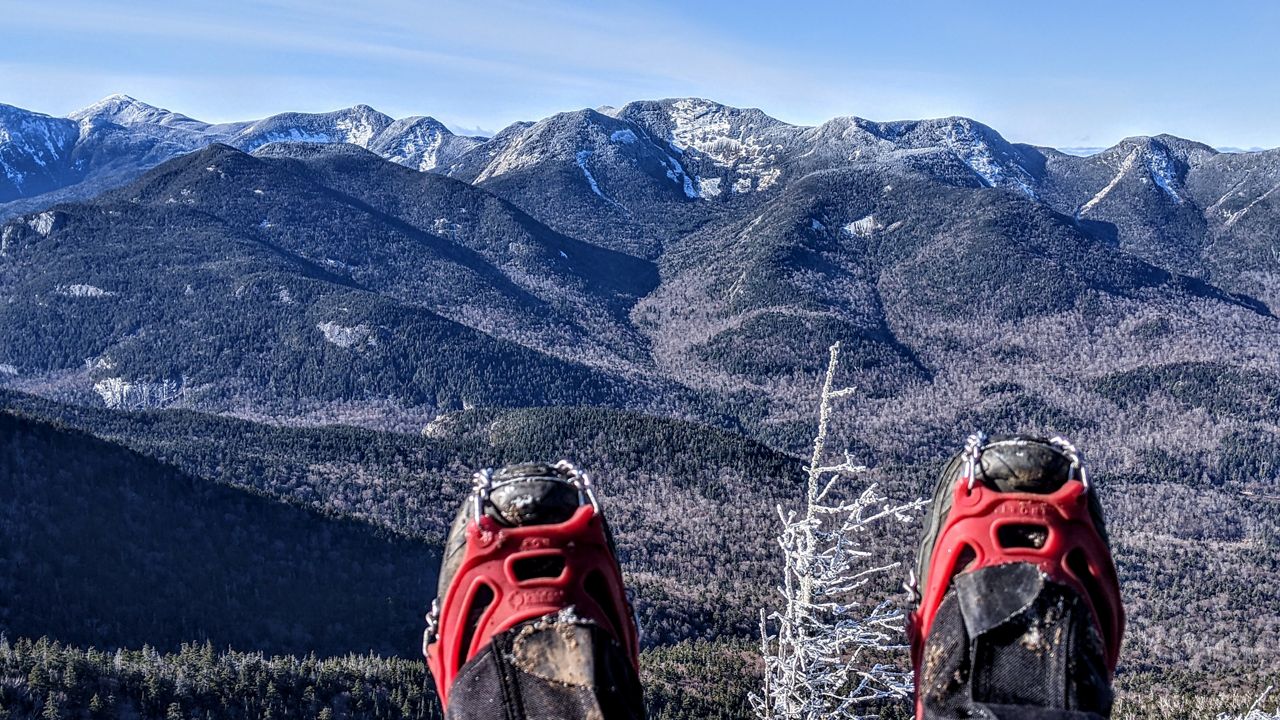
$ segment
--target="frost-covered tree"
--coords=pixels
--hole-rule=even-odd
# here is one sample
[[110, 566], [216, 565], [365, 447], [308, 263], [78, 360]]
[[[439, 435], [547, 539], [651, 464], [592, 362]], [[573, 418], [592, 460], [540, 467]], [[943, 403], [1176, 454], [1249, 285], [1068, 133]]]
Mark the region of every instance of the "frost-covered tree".
[[805, 504], [799, 511], [777, 508], [782, 527], [778, 540], [783, 559], [782, 606], [771, 613], [761, 610], [761, 650], [765, 664], [763, 693], [749, 697], [756, 715], [763, 720], [849, 720], [866, 717], [872, 702], [908, 699], [912, 690], [912, 673], [889, 661], [904, 650], [904, 613], [889, 600], [869, 601], [865, 596], [871, 583], [899, 566], [866, 546], [867, 534], [889, 522], [909, 523], [917, 517], [922, 500], [894, 504], [871, 482], [862, 482], [871, 472], [845, 452], [841, 461], [828, 465], [826, 447], [833, 403], [854, 393], [854, 388], [835, 389], [840, 344], [832, 345], [820, 401], [818, 429], [807, 469]]
[[1269, 713], [1263, 709], [1263, 703], [1274, 687], [1268, 687], [1255, 702], [1248, 712], [1242, 715], [1232, 715], [1224, 713], [1219, 715], [1217, 720], [1280, 720], [1280, 706], [1277, 706], [1275, 713]]

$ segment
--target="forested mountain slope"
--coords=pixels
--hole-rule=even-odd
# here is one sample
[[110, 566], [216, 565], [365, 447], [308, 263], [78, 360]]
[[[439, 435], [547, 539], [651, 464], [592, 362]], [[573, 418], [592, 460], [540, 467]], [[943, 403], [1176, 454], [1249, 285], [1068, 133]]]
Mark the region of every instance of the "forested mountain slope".
[[435, 545], [410, 540], [359, 522], [324, 518], [316, 513], [186, 474], [176, 468], [82, 432], [0, 411], [0, 560], [0, 626], [9, 637], [51, 635], [64, 641], [110, 648], [142, 644], [175, 651], [184, 641], [255, 648], [270, 652], [338, 654], [367, 651], [412, 657], [418, 616], [434, 586], [440, 552]]
[[[571, 458], [593, 473], [605, 497], [629, 580], [638, 590], [638, 606], [650, 644], [696, 637], [743, 636], [753, 631], [757, 607], [767, 599], [773, 570], [774, 505], [794, 500], [800, 463], [746, 438], [701, 425], [593, 408], [561, 408], [471, 411], [452, 416], [432, 429], [433, 437], [384, 433], [350, 427], [282, 428], [184, 411], [125, 412], [57, 405], [31, 396], [0, 394], [0, 407], [92, 432], [206, 482], [237, 486], [281, 501], [310, 507], [332, 518], [355, 518], [436, 547], [470, 487], [470, 476], [479, 468], [526, 460]], [[410, 624], [421, 621], [417, 610], [403, 619]], [[413, 597], [425, 609], [432, 597]], [[696, 588], [684, 581], [699, 576]]]
[[[151, 462], [214, 485], [233, 484], [277, 500], [308, 506], [334, 518], [350, 517], [437, 545], [476, 468], [533, 458], [571, 458], [593, 472], [616, 532], [627, 583], [633, 588], [648, 648], [699, 638], [730, 644], [751, 641], [759, 609], [774, 602], [776, 505], [795, 506], [802, 463], [746, 439], [703, 426], [590, 408], [467, 411], [440, 422], [427, 438], [351, 428], [282, 428], [182, 411], [125, 412], [57, 405], [31, 396], [4, 394], [3, 406], [26, 416], [53, 419], [103, 435], [119, 453], [124, 445]], [[1130, 618], [1123, 673], [1150, 683], [1173, 667], [1262, 679], [1280, 660], [1280, 605], [1275, 492], [1233, 478], [1216, 487], [1171, 455], [1147, 457], [1148, 472], [1140, 475], [1093, 474], [1093, 482], [1105, 507]], [[881, 466], [872, 476], [893, 497], [925, 495], [938, 468], [935, 462]], [[889, 558], [907, 559], [919, 528], [907, 524], [866, 541]], [[431, 589], [426, 587], [400, 618], [415, 633]], [[895, 582], [870, 590], [872, 597], [897, 597], [900, 591]], [[844, 412], [835, 417], [834, 428], [857, 426], [857, 416]], [[1233, 460], [1244, 470], [1250, 450], [1241, 444]], [[93, 468], [99, 446], [93, 445], [81, 461]], [[1215, 643], [1189, 642], [1188, 638], [1216, 638]]]
[[[361, 399], [435, 411], [482, 405], [644, 402], [650, 395], [620, 375], [524, 348], [518, 341], [592, 354], [598, 366], [625, 365], [637, 342], [617, 316], [657, 279], [652, 265], [561, 237], [496, 198], [459, 182], [409, 171], [372, 156], [349, 158], [339, 148], [328, 161], [337, 189], [304, 160], [255, 158], [225, 146], [216, 146], [160, 167], [138, 183], [81, 204], [48, 211], [49, 227], [12, 224], [6, 227], [0, 281], [5, 297], [0, 324], [6, 367], [43, 386], [42, 392], [122, 408], [182, 404], [231, 412], [305, 414], [309, 409]], [[391, 173], [403, 181], [404, 216], [393, 215], [360, 199], [359, 191], [393, 204], [395, 196], [377, 194], [380, 173]]]

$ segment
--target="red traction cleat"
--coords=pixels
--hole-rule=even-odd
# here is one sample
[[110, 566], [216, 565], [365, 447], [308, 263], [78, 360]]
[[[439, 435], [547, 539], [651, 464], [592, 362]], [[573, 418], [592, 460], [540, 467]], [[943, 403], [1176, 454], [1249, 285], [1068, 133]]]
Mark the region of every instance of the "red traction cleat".
[[449, 692], [463, 665], [489, 644], [494, 636], [534, 619], [568, 613], [604, 628], [622, 647], [635, 670], [640, 666], [638, 634], [631, 606], [627, 599], [611, 536], [587, 475], [564, 462], [555, 466], [533, 463], [478, 473], [473, 494], [456, 519], [447, 542], [438, 595], [428, 619], [423, 650], [443, 704], [448, 707]]
[[968, 717], [979, 708], [975, 717], [1003, 716], [1000, 708], [1011, 708], [1009, 717], [1040, 717], [1026, 712], [1027, 707], [1093, 713], [1084, 717], [1106, 716], [1111, 708], [1111, 685], [1124, 628], [1124, 613], [1101, 512], [1076, 449], [1061, 438], [1004, 437], [988, 442], [977, 434], [941, 474], [917, 562], [918, 608], [910, 615], [909, 630], [917, 690], [918, 718]]

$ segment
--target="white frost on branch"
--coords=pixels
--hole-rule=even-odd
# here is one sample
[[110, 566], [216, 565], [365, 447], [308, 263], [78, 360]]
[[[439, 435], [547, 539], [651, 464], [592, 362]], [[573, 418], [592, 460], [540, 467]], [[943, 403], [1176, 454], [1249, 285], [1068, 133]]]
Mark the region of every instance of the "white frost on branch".
[[1262, 707], [1264, 701], [1273, 688], [1273, 686], [1269, 686], [1254, 703], [1248, 712], [1243, 715], [1230, 715], [1224, 712], [1218, 716], [1217, 720], [1280, 720], [1280, 707], [1279, 705], [1274, 713], [1267, 713]]
[[838, 365], [839, 345], [832, 345], [819, 408], [819, 424], [807, 473], [806, 496], [802, 513], [777, 507], [783, 528], [777, 540], [783, 556], [782, 607], [771, 613], [761, 610], [761, 649], [765, 665], [763, 692], [749, 697], [756, 715], [763, 720], [851, 720], [873, 716], [871, 702], [905, 701], [912, 693], [912, 672], [887, 662], [891, 654], [905, 651], [904, 613], [889, 600], [867, 602], [868, 584], [899, 566], [864, 546], [867, 534], [883, 522], [913, 522], [924, 503], [923, 499], [895, 505], [872, 482], [861, 488], [842, 486], [840, 495], [855, 498], [847, 501], [830, 501], [832, 489], [864, 476], [870, 471], [845, 452], [840, 463], [824, 464], [833, 401], [854, 394], [854, 388], [834, 389], [833, 384]]

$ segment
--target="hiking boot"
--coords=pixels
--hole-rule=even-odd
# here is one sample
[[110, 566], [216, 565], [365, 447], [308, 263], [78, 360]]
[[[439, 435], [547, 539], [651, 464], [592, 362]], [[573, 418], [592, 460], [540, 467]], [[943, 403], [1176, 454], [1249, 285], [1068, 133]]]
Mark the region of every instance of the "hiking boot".
[[[588, 476], [565, 461], [558, 464], [524, 463], [476, 474], [474, 491], [461, 507], [448, 533], [436, 595], [422, 646], [442, 702], [447, 709], [454, 686], [472, 688], [466, 693], [491, 704], [500, 695], [505, 706], [518, 709], [521, 717], [536, 715], [525, 705], [555, 706], [545, 713], [568, 712], [560, 702], [581, 703], [598, 709], [618, 703], [617, 692], [638, 698], [638, 635], [631, 606], [625, 594], [612, 538]], [[466, 712], [451, 712], [448, 717], [470, 717]], [[605, 717], [633, 716], [604, 712]]]
[[987, 438], [978, 434], [944, 468], [937, 484], [910, 588], [918, 594], [918, 607], [910, 616], [909, 631], [916, 682], [917, 718], [1096, 718], [1109, 716], [1112, 703], [1111, 685], [1124, 627], [1124, 616], [1101, 510], [1075, 447], [1064, 440], [1019, 436]]

